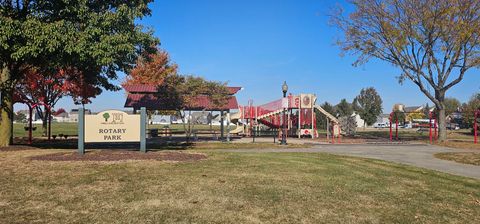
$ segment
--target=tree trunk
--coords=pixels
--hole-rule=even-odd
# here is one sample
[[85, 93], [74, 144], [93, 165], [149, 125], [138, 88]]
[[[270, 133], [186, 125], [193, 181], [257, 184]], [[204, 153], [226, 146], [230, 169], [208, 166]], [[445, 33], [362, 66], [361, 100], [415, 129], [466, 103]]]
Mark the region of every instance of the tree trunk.
[[439, 142], [445, 142], [447, 138], [446, 119], [445, 109], [437, 109], [437, 113], [438, 131], [438, 138]]
[[441, 142], [445, 142], [447, 138], [446, 123], [445, 104], [444, 106], [445, 96], [445, 92], [443, 91], [436, 91], [435, 96], [435, 98], [439, 101], [436, 105], [436, 117], [438, 125], [438, 141]]
[[49, 115], [47, 110], [45, 108], [43, 112], [42, 123], [42, 132], [43, 132], [42, 136], [48, 136], [48, 117]]
[[13, 98], [13, 89], [10, 88], [11, 76], [10, 72], [8, 68], [4, 67], [0, 75], [0, 83], [5, 85], [0, 89], [1, 93], [0, 104], [0, 147], [4, 146], [8, 146], [13, 143], [13, 103], [14, 105]]

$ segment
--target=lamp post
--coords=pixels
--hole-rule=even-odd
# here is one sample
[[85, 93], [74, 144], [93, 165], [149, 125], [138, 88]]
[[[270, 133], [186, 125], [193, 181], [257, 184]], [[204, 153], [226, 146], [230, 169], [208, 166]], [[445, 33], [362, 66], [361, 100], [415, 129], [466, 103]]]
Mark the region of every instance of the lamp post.
[[283, 115], [282, 134], [281, 145], [287, 145], [286, 138], [286, 109], [288, 106], [288, 102], [286, 96], [288, 90], [288, 86], [286, 83], [286, 81], [285, 80], [282, 86], [283, 98], [284, 99], [282, 99], [284, 103], [282, 103], [283, 109]]

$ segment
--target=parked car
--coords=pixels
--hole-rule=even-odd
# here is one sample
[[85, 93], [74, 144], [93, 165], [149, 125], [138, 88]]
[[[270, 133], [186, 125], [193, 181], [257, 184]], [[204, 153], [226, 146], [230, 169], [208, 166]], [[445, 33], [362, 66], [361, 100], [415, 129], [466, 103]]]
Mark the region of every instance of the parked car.
[[460, 128], [459, 124], [455, 123], [447, 123], [446, 128], [448, 130], [459, 130]]
[[373, 126], [375, 128], [384, 128], [389, 127], [389, 124], [387, 123], [374, 123]]

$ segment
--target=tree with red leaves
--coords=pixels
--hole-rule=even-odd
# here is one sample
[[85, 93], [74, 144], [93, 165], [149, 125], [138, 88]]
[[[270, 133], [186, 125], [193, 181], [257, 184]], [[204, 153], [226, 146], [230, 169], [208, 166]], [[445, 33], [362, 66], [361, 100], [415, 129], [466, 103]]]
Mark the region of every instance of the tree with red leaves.
[[90, 102], [89, 99], [101, 93], [101, 89], [99, 87], [89, 84], [84, 81], [82, 72], [74, 68], [60, 69], [57, 71], [52, 72], [48, 71], [42, 71], [38, 68], [30, 68], [27, 72], [24, 79], [17, 83], [15, 94], [17, 101], [28, 104], [29, 106], [38, 105], [42, 105], [43, 107], [39, 106], [35, 107], [42, 120], [43, 131], [45, 136], [49, 135], [51, 133], [47, 133], [49, 117], [53, 114], [51, 110], [62, 97], [67, 96], [71, 96], [76, 104], [85, 104]]
[[[229, 97], [229, 92], [225, 83], [210, 81], [200, 77], [190, 76], [185, 76], [177, 74], [177, 64], [171, 62], [167, 52], [159, 49], [156, 54], [152, 54], [138, 60], [136, 65], [131, 71], [129, 75], [123, 83], [124, 87], [126, 85], [142, 84], [157, 85], [159, 98], [177, 111], [177, 115], [181, 117], [183, 122], [186, 135], [188, 141], [192, 134], [196, 121], [192, 120], [191, 111], [186, 114], [186, 109], [195, 107], [198, 102], [198, 97], [203, 95], [208, 97], [214, 106], [221, 106], [226, 103]], [[149, 110], [150, 115], [154, 112]]]
[[148, 55], [148, 57], [139, 58], [135, 67], [130, 73], [130, 76], [127, 77], [123, 84], [125, 85], [136, 84], [152, 84], [159, 85], [163, 84], [166, 79], [173, 76], [177, 76], [177, 64], [171, 62], [169, 55], [166, 51], [159, 49], [157, 53]]

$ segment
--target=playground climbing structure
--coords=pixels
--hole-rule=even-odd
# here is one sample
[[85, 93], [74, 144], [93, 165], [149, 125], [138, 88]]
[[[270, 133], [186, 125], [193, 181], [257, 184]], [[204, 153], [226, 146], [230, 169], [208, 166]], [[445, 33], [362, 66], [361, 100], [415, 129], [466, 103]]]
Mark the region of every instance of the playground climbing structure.
[[332, 136], [338, 136], [340, 132], [339, 123], [337, 119], [315, 103], [317, 98], [314, 94], [304, 94], [294, 95], [290, 94], [284, 99], [280, 99], [264, 104], [257, 106], [253, 106], [253, 101], [249, 101], [248, 106], [240, 106], [239, 109], [238, 116], [239, 116], [237, 125], [242, 125], [245, 135], [252, 135], [254, 131], [258, 131], [267, 129], [276, 130], [279, 134], [283, 128], [284, 120], [287, 133], [287, 136], [295, 136], [299, 138], [306, 137], [314, 138], [318, 136], [316, 125], [315, 109], [327, 117], [328, 122]]

